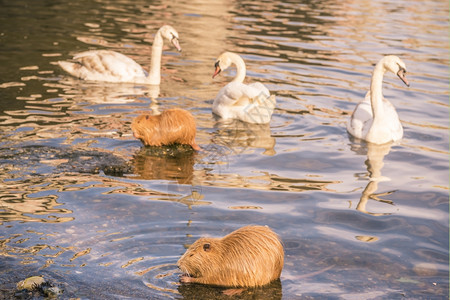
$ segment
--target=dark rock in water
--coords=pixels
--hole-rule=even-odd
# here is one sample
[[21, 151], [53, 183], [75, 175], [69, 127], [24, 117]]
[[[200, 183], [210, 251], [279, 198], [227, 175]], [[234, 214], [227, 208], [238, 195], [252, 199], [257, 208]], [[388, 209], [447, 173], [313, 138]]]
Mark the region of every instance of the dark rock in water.
[[30, 291], [41, 285], [45, 282], [44, 278], [41, 276], [31, 276], [21, 281], [17, 284], [17, 288], [18, 290], [22, 290], [25, 289]]
[[64, 172], [73, 172], [97, 174], [102, 170], [106, 175], [117, 176], [122, 176], [125, 174], [132, 172], [132, 168], [126, 160], [111, 153], [92, 150], [71, 150], [69, 151], [63, 151], [57, 155], [58, 158], [67, 160], [67, 162], [58, 165], [58, 169]]
[[46, 281], [38, 287], [39, 292], [40, 292], [47, 297], [51, 298], [55, 298], [59, 295], [63, 293], [63, 289], [62, 289], [56, 285], [53, 284], [47, 281]]
[[27, 145], [27, 146], [12, 148], [0, 148], [0, 164], [7, 167], [12, 168], [33, 169], [29, 172], [40, 174], [67, 172], [73, 172], [97, 174], [102, 171], [107, 175], [118, 176], [122, 176], [128, 173], [132, 173], [132, 166], [126, 160], [111, 153], [97, 150], [85, 150], [75, 149], [68, 147], [57, 147], [34, 145]]
[[[97, 174], [101, 172], [110, 176], [121, 176], [134, 173], [134, 168], [133, 163], [112, 153], [100, 150], [84, 149], [77, 149], [69, 147], [58, 147], [38, 145], [25, 145], [12, 148], [0, 147], [0, 164], [7, 170], [16, 170], [20, 169], [21, 173], [27, 173], [35, 175], [40, 175], [64, 173], [82, 173]], [[175, 144], [167, 146], [150, 146], [144, 147], [135, 155], [141, 157], [152, 157], [160, 159], [171, 158], [175, 159], [189, 157], [193, 157], [196, 152], [190, 145]]]
[[56, 298], [63, 293], [63, 289], [56, 285], [50, 282], [45, 280], [43, 276], [33, 276], [21, 281], [17, 284], [17, 290], [13, 296], [17, 299], [35, 299], [41, 297], [49, 298], [52, 299]]

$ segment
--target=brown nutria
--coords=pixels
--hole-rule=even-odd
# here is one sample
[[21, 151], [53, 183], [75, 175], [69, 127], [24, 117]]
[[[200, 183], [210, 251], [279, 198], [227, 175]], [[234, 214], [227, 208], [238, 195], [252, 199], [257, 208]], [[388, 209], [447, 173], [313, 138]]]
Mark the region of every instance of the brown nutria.
[[179, 260], [177, 264], [183, 273], [180, 280], [185, 283], [189, 282], [231, 287], [253, 287], [265, 285], [279, 278], [283, 267], [284, 259], [284, 251], [279, 237], [268, 226], [245, 226], [229, 234], [222, 238], [200, 238], [189, 247], [186, 252]]
[[196, 125], [194, 117], [188, 111], [181, 109], [169, 109], [158, 115], [152, 115], [144, 114], [137, 117], [132, 122], [131, 126], [134, 136], [142, 141], [145, 146], [157, 146], [175, 144], [177, 143], [191, 145], [194, 150], [202, 150], [195, 142], [196, 130]]

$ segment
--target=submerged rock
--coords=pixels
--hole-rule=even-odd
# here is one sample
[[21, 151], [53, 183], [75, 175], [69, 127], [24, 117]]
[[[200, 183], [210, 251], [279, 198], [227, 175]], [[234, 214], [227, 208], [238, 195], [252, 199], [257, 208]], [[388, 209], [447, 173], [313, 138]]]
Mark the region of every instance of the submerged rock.
[[13, 148], [0, 148], [0, 164], [10, 169], [16, 169], [21, 168], [22, 171], [28, 170], [28, 172], [36, 174], [42, 174], [66, 172], [72, 172], [96, 174], [103, 172], [107, 175], [120, 176], [132, 172], [132, 167], [126, 160], [118, 156], [108, 152], [96, 150], [91, 150], [75, 149], [68, 147], [56, 147], [48, 146], [33, 145]]
[[59, 287], [48, 282], [45, 282], [39, 286], [39, 291], [44, 295], [47, 297], [51, 298], [55, 298], [59, 295], [63, 293], [63, 290]]
[[21, 299], [33, 299], [37, 297], [44, 297], [52, 299], [57, 297], [63, 293], [63, 289], [54, 284], [50, 282], [45, 280], [43, 276], [31, 276], [17, 283], [17, 290], [14, 297]]
[[45, 281], [43, 277], [41, 276], [31, 276], [33, 277], [29, 277], [17, 283], [17, 288], [18, 290], [22, 290], [25, 289], [30, 291], [35, 289], [39, 286], [43, 284]]

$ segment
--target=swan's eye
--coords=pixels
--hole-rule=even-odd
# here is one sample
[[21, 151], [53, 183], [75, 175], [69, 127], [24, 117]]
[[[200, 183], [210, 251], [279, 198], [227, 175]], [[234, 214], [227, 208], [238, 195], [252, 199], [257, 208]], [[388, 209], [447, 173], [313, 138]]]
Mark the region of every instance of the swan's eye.
[[214, 67], [216, 68], [221, 67], [219, 65], [220, 61], [219, 60], [215, 62]]

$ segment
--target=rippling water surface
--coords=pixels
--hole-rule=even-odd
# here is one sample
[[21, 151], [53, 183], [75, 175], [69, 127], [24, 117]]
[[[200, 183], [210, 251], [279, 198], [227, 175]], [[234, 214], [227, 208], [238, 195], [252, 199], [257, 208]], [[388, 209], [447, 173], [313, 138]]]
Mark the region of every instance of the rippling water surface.
[[[13, 297], [16, 283], [29, 276], [40, 275], [64, 289], [62, 298], [228, 299], [219, 288], [180, 284], [176, 262], [187, 246], [201, 236], [222, 236], [246, 224], [270, 225], [283, 239], [286, 255], [281, 281], [264, 288], [242, 292], [241, 299], [307, 299], [314, 298], [349, 299], [447, 299], [449, 295], [449, 43], [448, 32], [449, 10], [447, 1], [205, 1], [15, 1], [3, 2], [0, 17], [0, 148], [1, 175], [0, 290], [2, 298]], [[148, 66], [153, 35], [162, 24], [172, 24], [178, 31], [183, 52], [164, 46], [161, 87], [83, 82], [66, 75], [55, 63], [87, 49], [111, 49], [126, 54], [144, 66]], [[369, 86], [374, 64], [385, 54], [399, 55], [408, 67], [409, 89], [392, 74], [385, 75], [384, 94], [396, 107], [406, 132], [400, 143], [376, 146], [349, 139], [345, 126], [356, 104], [362, 100]], [[236, 74], [233, 68], [212, 81], [215, 58], [225, 50], [239, 53], [247, 63], [247, 82], [262, 81], [277, 97], [277, 108], [269, 125], [253, 125], [237, 122], [222, 122], [211, 115], [211, 104], [217, 92]], [[198, 153], [187, 151], [178, 155], [152, 153], [131, 135], [131, 119], [142, 112], [156, 112], [177, 106], [191, 111], [197, 120], [197, 141], [205, 151]]]

